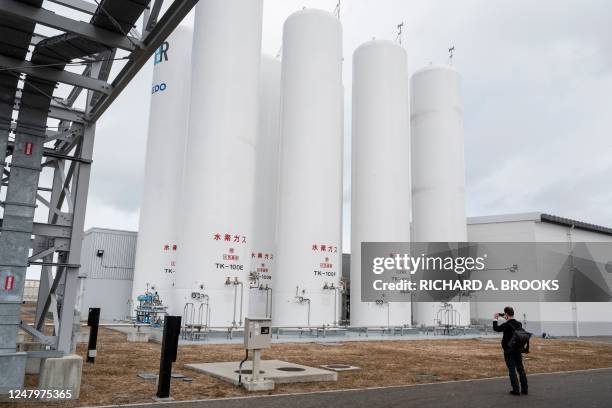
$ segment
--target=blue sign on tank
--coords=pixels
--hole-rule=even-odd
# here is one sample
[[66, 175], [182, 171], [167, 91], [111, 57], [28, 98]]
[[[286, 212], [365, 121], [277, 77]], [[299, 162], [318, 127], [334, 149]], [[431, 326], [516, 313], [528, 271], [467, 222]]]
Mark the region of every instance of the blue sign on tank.
[[167, 88], [167, 87], [166, 83], [160, 83], [152, 86], [152, 94], [165, 91]]

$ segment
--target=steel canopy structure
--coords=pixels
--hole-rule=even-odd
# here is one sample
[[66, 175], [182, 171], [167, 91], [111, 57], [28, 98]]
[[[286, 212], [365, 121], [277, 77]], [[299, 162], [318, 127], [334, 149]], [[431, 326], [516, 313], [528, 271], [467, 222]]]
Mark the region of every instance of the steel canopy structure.
[[[160, 16], [163, 0], [63, 0], [0, 0], [0, 161], [3, 167], [0, 195], [3, 214], [0, 226], [0, 368], [11, 375], [0, 378], [0, 393], [22, 387], [27, 354], [16, 352], [18, 328], [22, 329], [47, 346], [47, 350], [34, 353], [43, 358], [71, 353], [74, 349], [73, 328], [80, 323], [76, 311], [82, 238], [96, 122], [164, 40], [196, 4], [198, 0], [174, 0]], [[21, 322], [20, 313], [26, 270], [31, 265], [41, 265], [41, 281], [34, 326]], [[37, 207], [48, 209], [47, 222], [33, 222]], [[51, 186], [41, 185], [40, 174], [45, 168], [53, 174]], [[111, 81], [111, 68], [118, 59], [125, 64]], [[51, 313], [54, 328], [51, 334], [44, 330], [45, 319]], [[91, 16], [89, 22], [79, 21], [74, 14]], [[48, 37], [40, 33], [43, 28], [57, 34]], [[67, 86], [70, 90], [60, 97], [60, 88]], [[142, 20], [142, 35], [134, 28]], [[84, 100], [83, 107], [76, 107], [78, 100]], [[87, 95], [79, 99], [84, 89]]]

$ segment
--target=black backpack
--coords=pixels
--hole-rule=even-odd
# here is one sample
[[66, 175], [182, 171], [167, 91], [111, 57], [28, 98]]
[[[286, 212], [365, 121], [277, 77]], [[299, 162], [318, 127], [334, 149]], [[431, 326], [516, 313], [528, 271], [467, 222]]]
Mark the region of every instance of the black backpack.
[[513, 334], [508, 344], [508, 348], [513, 351], [519, 351], [522, 353], [529, 353], [529, 341], [533, 334], [520, 327], [521, 328], [514, 328]]

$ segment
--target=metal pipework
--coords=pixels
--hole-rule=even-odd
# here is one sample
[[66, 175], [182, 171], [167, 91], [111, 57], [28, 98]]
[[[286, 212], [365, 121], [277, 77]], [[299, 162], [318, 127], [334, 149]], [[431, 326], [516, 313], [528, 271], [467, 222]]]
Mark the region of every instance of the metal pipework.
[[329, 283], [325, 282], [322, 289], [325, 290], [330, 290], [334, 291], [334, 312], [333, 325], [336, 326], [338, 325], [337, 304], [337, 298], [338, 292], [343, 292], [344, 288], [342, 283], [341, 282], [339, 286], [335, 286], [333, 282]]
[[266, 302], [265, 311], [266, 317], [272, 318], [272, 288], [270, 288], [268, 284], [260, 284], [258, 288], [261, 291], [266, 291]]
[[193, 302], [188, 302], [184, 305], [183, 316], [183, 324], [186, 330], [182, 334], [183, 339], [187, 338], [189, 333], [189, 338], [191, 339], [193, 338], [194, 324], [193, 320], [195, 311]]
[[[233, 280], [228, 276], [225, 281], [225, 286], [234, 285], [234, 299], [233, 312], [233, 316], [232, 327], [238, 327], [242, 325], [243, 313], [243, 291], [244, 287], [242, 282], [235, 276]], [[236, 318], [237, 296], [238, 296], [237, 289], [238, 284], [240, 287], [240, 304], [239, 321], [237, 326]]]
[[337, 304], [337, 298], [338, 292], [343, 293], [344, 293], [345, 289], [344, 286], [342, 282], [339, 283], [341, 284], [337, 287], [333, 287], [333, 283], [332, 282], [332, 287], [334, 290], [334, 325], [337, 326], [339, 322], [338, 323]]
[[[238, 288], [234, 287], [234, 293], [233, 312], [233, 316], [232, 327], [236, 327], [236, 313], [237, 293], [237, 289]], [[228, 276], [225, 281], [224, 285], [229, 286], [233, 284], [233, 283], [230, 277]]]
[[[299, 286], [296, 286], [296, 299], [298, 303], [302, 304], [306, 302], [307, 302], [308, 306], [307, 311], [307, 326], [310, 327], [311, 304], [311, 299], [299, 295]], [[302, 293], [302, 295], [304, 295], [306, 291], [303, 288]]]
[[243, 300], [244, 296], [243, 295], [243, 291], [244, 287], [243, 282], [238, 281], [238, 280], [237, 276], [235, 280], [236, 283], [234, 284], [239, 284], [240, 286], [240, 309], [239, 326], [242, 326], [243, 322]]
[[336, 288], [333, 283], [328, 284], [328, 282], [324, 282], [324, 284], [322, 288], [324, 291], [327, 290], [333, 290], [334, 292], [334, 312], [333, 322], [334, 326], [337, 325], [337, 317], [336, 312], [337, 314], [337, 308], [336, 303], [337, 299], [336, 292]]
[[[273, 295], [272, 288], [267, 285], [266, 286], [266, 298], [267, 308], [266, 306], [267, 317], [272, 318], [272, 304], [273, 306], [272, 299], [273, 301], [272, 297]], [[268, 293], [269, 295], [269, 303], [268, 302]], [[268, 303], [269, 305], [269, 307], [268, 308]]]
[[390, 327], [390, 304], [389, 302], [385, 302], [384, 299], [378, 299], [380, 300], [376, 300], [375, 303], [380, 306], [384, 306], [386, 303], [387, 307], [387, 327]]
[[[199, 307], [198, 315], [199, 325], [208, 328], [208, 327], [210, 323], [210, 300], [209, 295], [206, 294], [205, 293], [201, 299], [203, 300]], [[204, 324], [203, 325], [202, 314], [204, 306], [206, 306], [205, 318], [204, 322], [206, 323]]]

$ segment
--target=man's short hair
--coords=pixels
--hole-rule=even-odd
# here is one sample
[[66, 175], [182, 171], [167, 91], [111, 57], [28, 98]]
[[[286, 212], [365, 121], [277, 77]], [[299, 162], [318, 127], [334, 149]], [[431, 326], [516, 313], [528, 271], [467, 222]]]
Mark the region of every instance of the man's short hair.
[[504, 309], [504, 313], [507, 315], [512, 316], [514, 316], [514, 309], [512, 307], [508, 306], [507, 305]]

